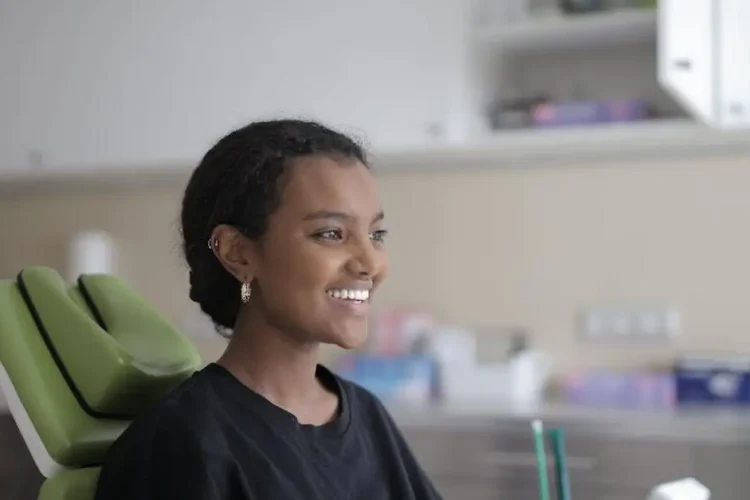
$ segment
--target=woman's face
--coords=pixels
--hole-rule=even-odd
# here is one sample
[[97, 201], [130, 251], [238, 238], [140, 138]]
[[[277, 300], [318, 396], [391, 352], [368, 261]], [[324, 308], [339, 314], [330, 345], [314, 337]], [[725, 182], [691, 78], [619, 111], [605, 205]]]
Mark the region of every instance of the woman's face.
[[270, 217], [267, 233], [254, 253], [253, 264], [253, 294], [250, 313], [263, 313], [269, 323], [299, 339], [330, 343], [346, 348], [356, 347], [366, 339], [369, 308], [374, 291], [386, 276], [388, 265], [384, 243], [383, 214], [372, 174], [364, 165], [353, 160], [336, 160], [322, 156], [298, 159], [284, 180], [280, 206]]

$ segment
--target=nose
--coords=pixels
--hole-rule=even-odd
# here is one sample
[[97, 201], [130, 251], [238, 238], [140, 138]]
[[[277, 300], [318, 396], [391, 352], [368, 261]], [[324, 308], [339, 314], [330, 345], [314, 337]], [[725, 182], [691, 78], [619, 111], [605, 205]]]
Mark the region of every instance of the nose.
[[353, 244], [351, 249], [352, 251], [351, 257], [347, 263], [347, 268], [351, 274], [355, 275], [359, 278], [366, 279], [371, 279], [378, 274], [382, 263], [382, 258], [378, 250], [374, 246], [368, 235], [367, 239], [359, 240]]

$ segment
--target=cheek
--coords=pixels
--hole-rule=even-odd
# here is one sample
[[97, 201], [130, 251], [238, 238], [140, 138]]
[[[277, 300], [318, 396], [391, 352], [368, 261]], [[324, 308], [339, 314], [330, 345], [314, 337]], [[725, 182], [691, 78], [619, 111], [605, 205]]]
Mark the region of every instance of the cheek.
[[380, 264], [377, 277], [379, 282], [386, 278], [389, 272], [389, 260], [387, 252], [384, 249], [380, 254]]
[[264, 287], [267, 291], [267, 298], [282, 307], [308, 308], [313, 307], [325, 297], [325, 290], [339, 278], [342, 262], [335, 252], [325, 248], [302, 248], [295, 252], [273, 259], [269, 259], [264, 267]]

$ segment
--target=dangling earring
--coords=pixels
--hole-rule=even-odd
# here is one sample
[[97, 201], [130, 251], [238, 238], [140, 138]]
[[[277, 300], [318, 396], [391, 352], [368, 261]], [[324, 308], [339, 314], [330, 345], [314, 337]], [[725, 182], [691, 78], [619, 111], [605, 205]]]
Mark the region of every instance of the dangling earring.
[[241, 301], [244, 303], [248, 303], [250, 299], [252, 292], [251, 286], [249, 281], [245, 280], [242, 284], [241, 289]]

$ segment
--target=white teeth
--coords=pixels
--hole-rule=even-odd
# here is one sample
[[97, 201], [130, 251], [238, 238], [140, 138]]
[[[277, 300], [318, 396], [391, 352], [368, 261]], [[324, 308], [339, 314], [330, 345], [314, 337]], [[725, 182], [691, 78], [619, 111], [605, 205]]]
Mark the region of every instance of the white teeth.
[[328, 294], [333, 297], [339, 299], [359, 301], [365, 301], [369, 299], [369, 290], [356, 289], [336, 289], [332, 290], [328, 290]]

